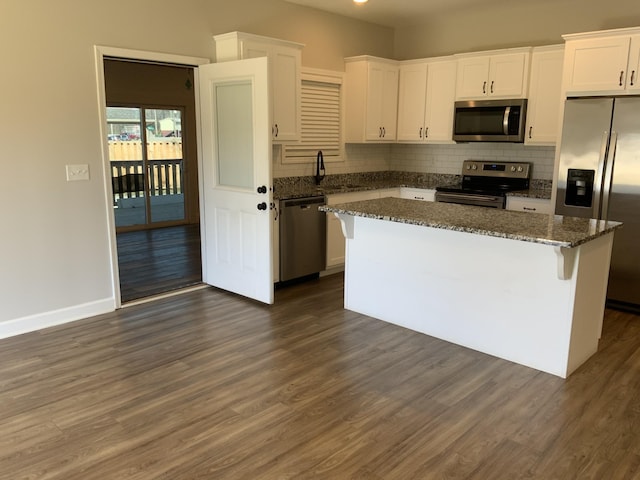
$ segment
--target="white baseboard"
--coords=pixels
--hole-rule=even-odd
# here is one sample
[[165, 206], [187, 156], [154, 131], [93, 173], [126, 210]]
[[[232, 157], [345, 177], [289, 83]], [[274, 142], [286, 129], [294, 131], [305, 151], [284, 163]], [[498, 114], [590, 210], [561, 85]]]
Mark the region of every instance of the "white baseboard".
[[344, 264], [333, 267], [331, 267], [321, 272], [320, 272], [319, 276], [322, 277], [331, 275], [342, 272], [345, 270]]
[[70, 307], [2, 322], [0, 324], [0, 339], [14, 336], [50, 327], [67, 323], [97, 315], [110, 312], [115, 311], [116, 307], [114, 298], [109, 298]]

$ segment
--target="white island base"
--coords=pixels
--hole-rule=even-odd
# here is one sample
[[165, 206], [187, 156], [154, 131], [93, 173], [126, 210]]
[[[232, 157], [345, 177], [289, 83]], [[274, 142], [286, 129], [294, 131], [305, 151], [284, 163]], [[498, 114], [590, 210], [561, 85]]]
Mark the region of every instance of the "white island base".
[[345, 308], [457, 344], [565, 378], [597, 351], [602, 326], [613, 233], [607, 233], [575, 247], [569, 248], [355, 216], [339, 213], [346, 239], [345, 290]]

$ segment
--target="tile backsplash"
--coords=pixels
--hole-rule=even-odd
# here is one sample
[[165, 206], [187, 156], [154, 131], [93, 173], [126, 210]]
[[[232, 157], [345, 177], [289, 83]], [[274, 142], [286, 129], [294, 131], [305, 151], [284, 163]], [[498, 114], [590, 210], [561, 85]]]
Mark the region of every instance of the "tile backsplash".
[[[551, 180], [553, 176], [555, 147], [537, 146], [526, 146], [522, 144], [479, 143], [426, 145], [404, 144], [345, 144], [343, 161], [335, 162], [325, 162], [327, 175], [383, 171], [398, 171], [456, 175], [461, 172], [462, 162], [467, 159], [529, 162], [533, 164], [532, 175], [533, 179]], [[315, 162], [299, 164], [282, 164], [280, 156], [280, 147], [275, 145], [273, 155], [273, 174], [275, 178], [285, 177], [310, 176], [315, 174]]]
[[481, 160], [512, 161], [527, 162], [532, 163], [532, 178], [538, 179], [549, 180], [553, 178], [555, 147], [539, 146], [525, 146], [521, 144], [501, 143], [467, 143], [463, 144], [423, 145], [397, 144], [393, 145], [389, 162], [391, 170], [445, 174], [460, 174], [463, 161], [468, 159]]

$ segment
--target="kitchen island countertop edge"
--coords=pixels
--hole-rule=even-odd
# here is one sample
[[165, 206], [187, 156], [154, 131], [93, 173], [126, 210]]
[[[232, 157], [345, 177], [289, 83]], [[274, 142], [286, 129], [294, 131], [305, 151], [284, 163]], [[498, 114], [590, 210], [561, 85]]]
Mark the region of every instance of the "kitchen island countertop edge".
[[378, 199], [331, 205], [326, 205], [319, 207], [321, 211], [429, 227], [549, 245], [557, 247], [573, 248], [602, 236], [622, 226], [620, 222], [607, 221], [564, 216], [493, 209], [481, 207], [435, 202], [424, 202], [415, 200], [387, 197]]

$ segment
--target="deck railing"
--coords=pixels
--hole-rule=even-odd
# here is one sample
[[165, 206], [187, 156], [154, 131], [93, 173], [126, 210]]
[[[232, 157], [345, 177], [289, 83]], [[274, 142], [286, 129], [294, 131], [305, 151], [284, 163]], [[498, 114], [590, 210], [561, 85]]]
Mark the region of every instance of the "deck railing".
[[145, 175], [142, 160], [116, 160], [110, 162], [114, 200], [122, 198], [132, 198], [144, 196], [145, 184], [145, 179], [148, 178], [150, 196], [174, 195], [183, 193], [183, 159], [162, 159], [160, 160], [148, 160], [148, 170]]

